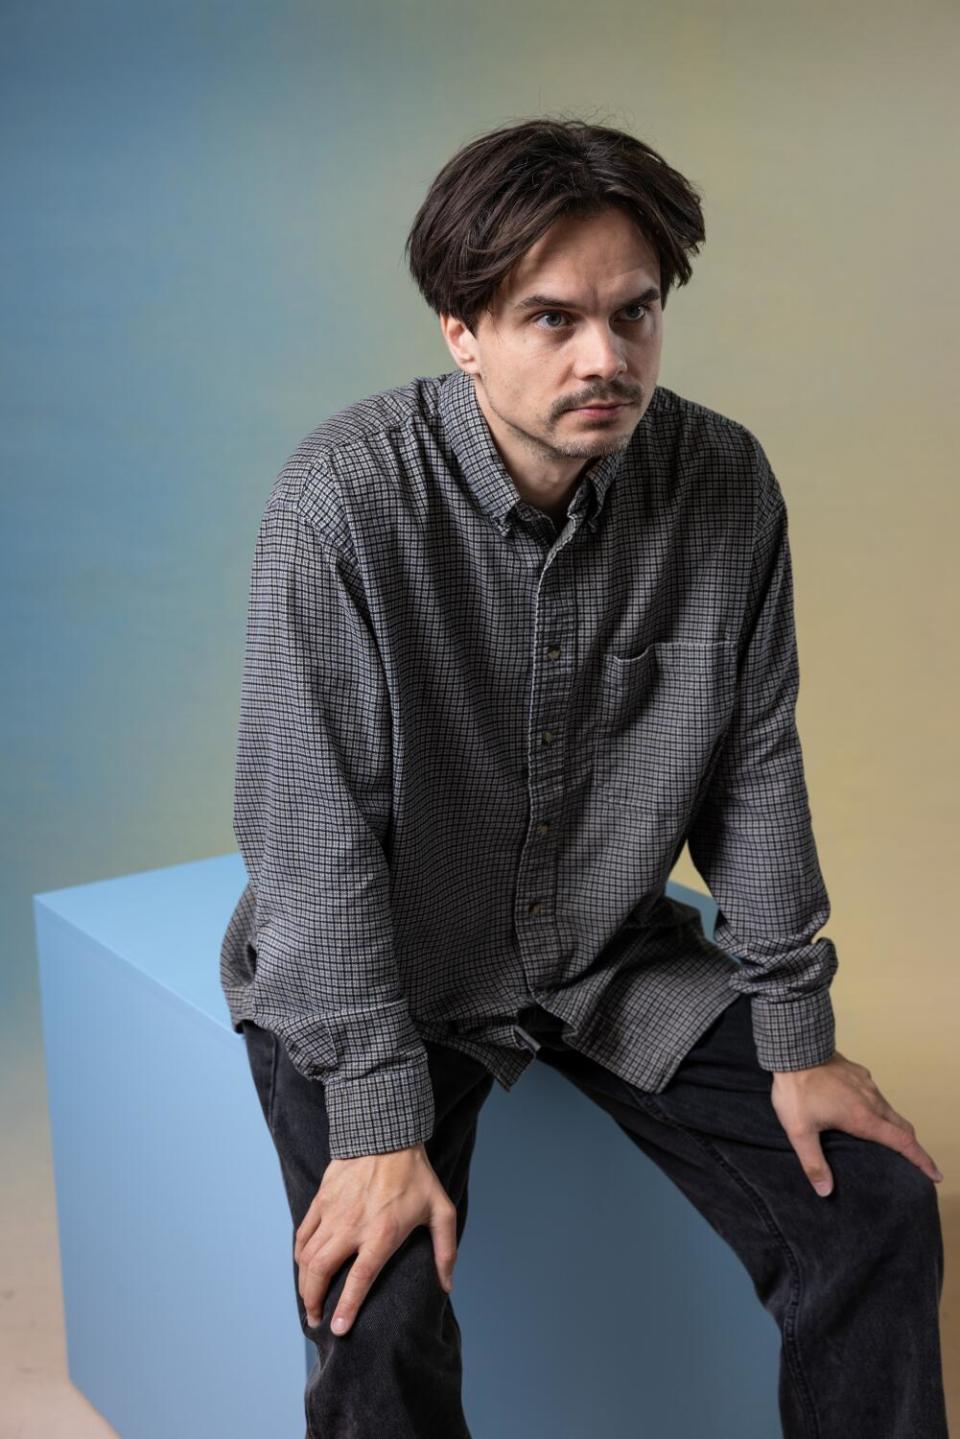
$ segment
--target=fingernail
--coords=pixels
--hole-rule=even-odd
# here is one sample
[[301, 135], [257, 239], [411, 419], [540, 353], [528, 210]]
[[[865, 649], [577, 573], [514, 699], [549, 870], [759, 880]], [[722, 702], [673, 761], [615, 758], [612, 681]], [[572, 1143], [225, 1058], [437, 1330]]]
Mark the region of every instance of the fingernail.
[[348, 1320], [343, 1316], [337, 1316], [332, 1320], [331, 1327], [334, 1333], [341, 1334], [348, 1328]]
[[815, 1182], [814, 1187], [819, 1196], [826, 1196], [831, 1192], [832, 1188], [831, 1182], [828, 1180], [822, 1180], [824, 1181]]
[[944, 1179], [944, 1175], [935, 1166], [933, 1178], [937, 1181], [941, 1181]]
[[316, 1327], [318, 1321], [316, 1316], [312, 1314], [308, 1313], [307, 1316], [307, 1320], [308, 1326], [312, 1327]]

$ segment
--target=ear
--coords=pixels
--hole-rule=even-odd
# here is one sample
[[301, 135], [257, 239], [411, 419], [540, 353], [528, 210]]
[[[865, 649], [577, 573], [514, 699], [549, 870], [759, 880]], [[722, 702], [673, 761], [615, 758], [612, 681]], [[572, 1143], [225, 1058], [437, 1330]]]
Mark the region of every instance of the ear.
[[456, 364], [467, 373], [476, 373], [479, 369], [476, 340], [473, 334], [462, 320], [451, 315], [441, 314], [439, 318], [441, 331], [445, 342]]

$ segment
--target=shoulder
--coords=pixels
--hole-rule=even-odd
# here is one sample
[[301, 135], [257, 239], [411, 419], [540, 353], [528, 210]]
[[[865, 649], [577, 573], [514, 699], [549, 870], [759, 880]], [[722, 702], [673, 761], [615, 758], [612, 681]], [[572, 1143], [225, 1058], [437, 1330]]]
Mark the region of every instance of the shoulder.
[[728, 491], [732, 488], [750, 495], [757, 518], [782, 504], [782, 494], [765, 450], [759, 439], [746, 424], [659, 384], [650, 408], [658, 441], [681, 471], [694, 474], [702, 482], [708, 482]]
[[711, 453], [728, 456], [732, 460], [757, 464], [764, 455], [759, 440], [745, 424], [702, 403], [681, 395], [672, 389], [658, 385], [651, 406], [652, 411], [656, 405], [655, 416], [658, 427], [663, 431], [672, 434], [687, 447], [706, 447]]
[[374, 500], [377, 493], [401, 477], [405, 457], [422, 452], [424, 437], [434, 432], [439, 392], [444, 376], [419, 376], [400, 386], [388, 388], [352, 402], [319, 423], [296, 444], [273, 483], [267, 502], [267, 512], [278, 506], [294, 511], [330, 543], [350, 548], [350, 517], [358, 493]]

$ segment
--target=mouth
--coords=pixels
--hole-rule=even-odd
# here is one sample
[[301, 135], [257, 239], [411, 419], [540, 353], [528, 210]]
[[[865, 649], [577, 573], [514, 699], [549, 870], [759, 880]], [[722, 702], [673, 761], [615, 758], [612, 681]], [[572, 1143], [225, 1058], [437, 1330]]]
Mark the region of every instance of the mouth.
[[598, 417], [615, 414], [626, 407], [626, 402], [595, 404], [584, 407], [579, 407], [573, 412], [586, 415], [590, 417]]

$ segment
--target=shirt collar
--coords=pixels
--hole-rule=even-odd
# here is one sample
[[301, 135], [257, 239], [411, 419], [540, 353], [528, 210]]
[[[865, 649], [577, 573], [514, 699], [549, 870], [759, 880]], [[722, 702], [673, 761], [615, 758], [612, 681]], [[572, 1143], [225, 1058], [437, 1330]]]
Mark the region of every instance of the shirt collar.
[[[438, 406], [443, 429], [460, 466], [480, 505], [497, 525], [501, 533], [505, 533], [515, 517], [515, 508], [523, 500], [497, 449], [489, 427], [477, 400], [472, 376], [458, 367], [445, 375], [440, 388]], [[595, 531], [607, 492], [622, 466], [629, 448], [597, 459], [584, 474], [570, 501], [569, 513], [576, 514], [586, 510], [585, 523]]]

